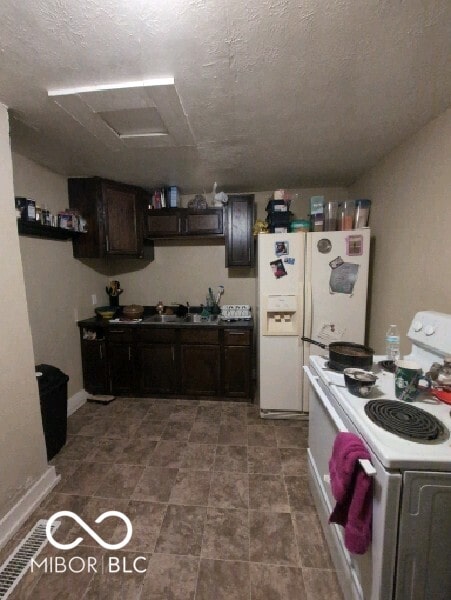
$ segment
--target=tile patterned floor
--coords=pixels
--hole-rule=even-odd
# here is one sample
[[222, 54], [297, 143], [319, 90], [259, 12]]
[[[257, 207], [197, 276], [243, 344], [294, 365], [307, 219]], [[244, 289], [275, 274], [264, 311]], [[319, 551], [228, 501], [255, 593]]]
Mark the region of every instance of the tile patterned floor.
[[[61, 476], [61, 481], [24, 526], [0, 553], [0, 564], [22, 536], [38, 518], [47, 518], [58, 510], [72, 510], [88, 522], [106, 542], [116, 543], [124, 538], [124, 525], [115, 518], [94, 526], [95, 517], [107, 510], [123, 511], [133, 523], [133, 537], [124, 549], [110, 552], [103, 549], [73, 521], [64, 519], [54, 538], [67, 543], [79, 536], [84, 538], [81, 545], [70, 551], [59, 551], [48, 545], [39, 558], [61, 554], [84, 557], [93, 556], [103, 565], [111, 554], [129, 569], [129, 573], [86, 572], [58, 574], [41, 571], [29, 572], [11, 596], [13, 600], [67, 599], [178, 600], [342, 600], [341, 594], [308, 487], [306, 458], [307, 423], [299, 421], [262, 421], [255, 406], [250, 404], [175, 400], [119, 399], [107, 406], [87, 403], [68, 419], [68, 443], [52, 462]], [[136, 558], [138, 568], [145, 572], [136, 572], [131, 567]]]

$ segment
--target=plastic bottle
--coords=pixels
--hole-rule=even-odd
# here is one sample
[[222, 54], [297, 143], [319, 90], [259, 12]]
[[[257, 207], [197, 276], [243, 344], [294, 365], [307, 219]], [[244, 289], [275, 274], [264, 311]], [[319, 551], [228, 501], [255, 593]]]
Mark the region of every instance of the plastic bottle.
[[386, 339], [386, 351], [387, 359], [395, 361], [399, 359], [400, 355], [400, 338], [397, 326], [392, 324], [387, 331], [385, 341]]

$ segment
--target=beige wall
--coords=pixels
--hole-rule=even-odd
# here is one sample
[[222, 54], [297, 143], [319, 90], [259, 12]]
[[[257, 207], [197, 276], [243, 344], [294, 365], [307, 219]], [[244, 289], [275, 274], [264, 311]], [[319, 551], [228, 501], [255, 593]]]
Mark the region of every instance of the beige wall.
[[6, 108], [0, 104], [0, 200], [1, 256], [0, 269], [2, 284], [2, 310], [0, 314], [0, 363], [1, 367], [0, 388], [0, 520], [26, 492], [43, 474], [47, 467], [45, 447], [40, 414], [38, 386], [35, 379], [34, 360], [24, 284], [15, 216], [13, 182], [8, 119]]
[[[99, 305], [107, 304], [103, 276], [95, 268], [91, 268], [73, 258], [71, 241], [64, 241], [20, 236], [20, 247], [35, 360], [37, 364], [43, 363], [53, 365], [59, 368], [69, 376], [69, 397], [83, 388], [81, 364], [79, 334], [75, 321], [79, 318], [85, 318], [93, 315], [91, 295], [96, 294]], [[53, 212], [66, 208], [68, 204], [67, 187], [67, 179], [50, 171], [19, 155], [13, 153], [14, 191], [16, 196], [24, 196], [34, 199], [41, 207], [45, 206]]]
[[410, 352], [410, 345], [405, 335], [415, 311], [427, 309], [451, 313], [451, 280], [450, 275], [451, 253], [449, 244], [451, 227], [450, 191], [451, 187], [451, 110], [448, 110], [391, 153], [372, 170], [360, 178], [349, 192], [372, 199], [371, 228], [375, 239], [369, 343], [380, 353], [384, 350], [384, 336], [389, 323], [397, 323], [402, 335], [402, 353]]

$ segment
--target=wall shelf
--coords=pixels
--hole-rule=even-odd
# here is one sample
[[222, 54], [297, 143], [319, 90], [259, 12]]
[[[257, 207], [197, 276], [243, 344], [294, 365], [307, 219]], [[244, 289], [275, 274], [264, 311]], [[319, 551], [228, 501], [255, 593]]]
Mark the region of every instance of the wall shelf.
[[49, 226], [34, 222], [18, 220], [18, 229], [19, 235], [39, 237], [48, 238], [46, 239], [64, 240], [71, 239], [80, 234], [79, 232], [74, 231], [58, 227]]

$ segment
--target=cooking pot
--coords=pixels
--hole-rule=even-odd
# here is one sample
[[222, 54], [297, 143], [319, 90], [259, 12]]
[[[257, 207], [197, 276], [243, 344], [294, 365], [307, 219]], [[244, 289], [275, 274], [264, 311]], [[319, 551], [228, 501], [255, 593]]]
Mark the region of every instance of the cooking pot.
[[128, 306], [124, 306], [122, 313], [125, 318], [130, 319], [140, 319], [144, 312], [144, 307], [140, 305], [137, 305], [133, 304]]
[[306, 337], [301, 337], [302, 340], [319, 346], [324, 349], [329, 350], [329, 366], [334, 369], [341, 371], [345, 368], [352, 367], [367, 369], [371, 367], [373, 363], [374, 350], [367, 346], [350, 342], [339, 341], [330, 343], [329, 345], [324, 344]]

